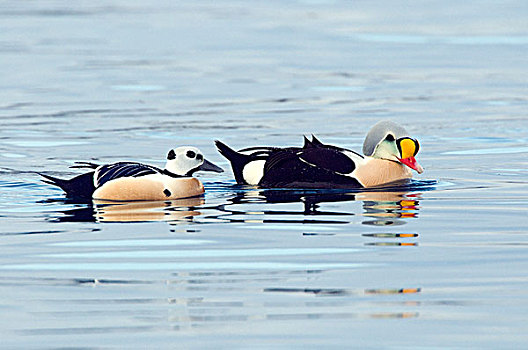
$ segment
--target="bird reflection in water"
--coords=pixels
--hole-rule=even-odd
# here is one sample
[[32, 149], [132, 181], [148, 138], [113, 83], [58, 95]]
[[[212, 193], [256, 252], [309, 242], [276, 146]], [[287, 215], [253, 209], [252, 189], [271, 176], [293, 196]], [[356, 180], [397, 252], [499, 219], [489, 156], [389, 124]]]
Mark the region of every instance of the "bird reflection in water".
[[[184, 305], [186, 310], [171, 308], [170, 322], [182, 327], [188, 324], [187, 320], [191, 319], [198, 324], [225, 321], [286, 320], [320, 319], [415, 318], [419, 317], [421, 287], [413, 285], [396, 285], [392, 287], [376, 288], [365, 288], [360, 286], [338, 287], [328, 288], [327, 270], [248, 270], [199, 271], [176, 271], [165, 283], [168, 287], [168, 292], [175, 296], [168, 299], [170, 304]], [[248, 300], [243, 296], [254, 291], [271, 296]], [[276, 299], [280, 294], [294, 297], [286, 299]], [[287, 300], [276, 305], [269, 300]]]
[[[341, 193], [289, 190], [263, 190], [252, 188], [250, 190], [240, 191], [226, 201], [228, 202], [217, 207], [221, 214], [212, 217], [225, 222], [277, 223], [341, 224], [350, 222], [347, 220], [341, 220], [340, 217], [355, 215], [353, 213], [336, 211], [321, 211], [319, 204], [325, 202], [341, 202], [354, 201], [354, 195], [345, 193]], [[272, 206], [268, 209], [257, 209], [263, 205], [272, 204], [284, 204], [287, 203], [302, 203], [302, 210], [290, 210], [278, 209], [278, 206]], [[331, 219], [314, 218], [314, 216], [323, 217], [331, 217]]]
[[191, 198], [166, 201], [149, 201], [127, 202], [120, 203], [97, 200], [94, 200], [94, 215], [97, 221], [102, 222], [142, 222], [149, 221], [186, 222], [191, 221], [193, 217], [201, 215], [201, 212], [193, 209], [204, 204], [204, 199], [200, 197], [195, 197]]
[[360, 194], [357, 199], [363, 201], [363, 207], [364, 211], [363, 216], [373, 218], [375, 220], [366, 220], [362, 223], [366, 225], [385, 226], [404, 225], [404, 221], [400, 219], [418, 218], [419, 202], [420, 194], [415, 193], [411, 194], [407, 194], [404, 192], [370, 192]]
[[[65, 201], [61, 203], [77, 205], [72, 209], [62, 210], [59, 217], [55, 216], [49, 220], [63, 222], [76, 221], [119, 222], [164, 221], [175, 224], [192, 222], [197, 224], [206, 223], [223, 222], [319, 224], [349, 224], [355, 216], [366, 217], [361, 223], [367, 225], [382, 226], [403, 225], [406, 219], [418, 218], [420, 194], [416, 192], [431, 190], [436, 182], [423, 182], [416, 186], [395, 186], [352, 192], [340, 190], [311, 190], [259, 189], [255, 187], [224, 185], [215, 193], [222, 192], [229, 195], [221, 203], [213, 206], [205, 206], [205, 198], [199, 197], [167, 201], [112, 202], [94, 200], [93, 202], [81, 204]], [[278, 205], [287, 203], [300, 203], [300, 209], [290, 206], [285, 207]], [[356, 208], [356, 203], [362, 204], [362, 211]], [[338, 209], [322, 209], [323, 204], [327, 207]], [[331, 203], [343, 203], [338, 206]]]
[[[367, 218], [362, 223], [366, 225], [384, 226], [405, 224], [405, 219], [418, 218], [420, 193], [405, 191], [372, 191], [354, 192], [332, 191], [270, 190], [251, 189], [237, 192], [233, 197], [228, 199], [226, 204], [219, 205], [217, 209], [223, 213], [213, 218], [229, 222], [292, 223], [329, 224], [350, 224], [352, 216], [361, 215]], [[357, 209], [344, 205], [339, 206], [339, 210], [332, 210], [322, 209], [322, 204], [337, 203], [340, 202], [359, 202], [363, 204], [363, 211], [359, 214]], [[266, 204], [284, 204], [286, 203], [299, 203], [303, 206], [298, 210], [290, 208], [286, 210], [281, 206], [266, 206]]]
[[75, 208], [61, 211], [61, 216], [50, 219], [51, 221], [62, 222], [136, 222], [165, 221], [171, 223], [189, 222], [202, 213], [195, 208], [202, 206], [205, 202], [202, 197], [190, 198], [166, 201], [150, 201], [118, 202], [95, 200], [90, 203], [75, 203], [63, 201], [64, 204], [75, 204]]

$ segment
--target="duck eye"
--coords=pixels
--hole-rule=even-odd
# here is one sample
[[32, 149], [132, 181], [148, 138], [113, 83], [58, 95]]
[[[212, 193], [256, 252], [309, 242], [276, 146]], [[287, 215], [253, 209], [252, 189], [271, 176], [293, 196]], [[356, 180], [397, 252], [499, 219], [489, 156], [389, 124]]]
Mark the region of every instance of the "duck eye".
[[198, 154], [196, 157], [197, 160], [203, 160], [203, 155], [202, 154]]
[[194, 158], [196, 157], [196, 153], [193, 151], [189, 150], [188, 152], [187, 150], [186, 156], [189, 158]]
[[391, 134], [388, 134], [385, 139], [387, 141], [391, 142], [395, 141], [395, 137]]

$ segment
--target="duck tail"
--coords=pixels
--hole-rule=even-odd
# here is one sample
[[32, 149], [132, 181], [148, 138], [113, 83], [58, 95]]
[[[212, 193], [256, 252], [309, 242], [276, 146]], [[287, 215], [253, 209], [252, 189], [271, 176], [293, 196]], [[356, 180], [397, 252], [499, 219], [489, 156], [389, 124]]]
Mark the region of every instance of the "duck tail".
[[240, 153], [234, 150], [219, 140], [215, 140], [215, 144], [220, 154], [230, 161], [232, 167], [233, 173], [238, 184], [244, 184], [246, 183], [243, 178], [243, 170], [245, 165], [250, 162], [250, 156]]
[[49, 184], [56, 186], [60, 188], [66, 193], [67, 197], [74, 198], [91, 198], [93, 193], [95, 189], [93, 182], [93, 176], [94, 172], [91, 172], [83, 174], [68, 180], [58, 178], [38, 172], [37, 172], [40, 176], [44, 178], [42, 181]]
[[66, 192], [66, 188], [68, 188], [68, 180], [61, 179], [48, 175], [38, 172], [36, 173], [45, 179], [42, 179], [42, 182], [56, 186], [62, 189]]

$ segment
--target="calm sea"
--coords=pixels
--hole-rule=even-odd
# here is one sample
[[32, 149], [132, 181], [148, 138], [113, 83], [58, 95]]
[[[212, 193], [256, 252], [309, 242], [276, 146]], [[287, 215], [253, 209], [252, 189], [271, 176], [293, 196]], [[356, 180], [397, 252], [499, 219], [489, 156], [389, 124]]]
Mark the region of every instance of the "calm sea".
[[[9, 0], [0, 2], [0, 335], [2, 348], [97, 349], [119, 348], [302, 349], [343, 348], [374, 349], [471, 349], [526, 348], [528, 341], [528, 23], [527, 1], [275, 1], [259, 2], [235, 1], [21, 1]], [[425, 169], [412, 190], [369, 193], [270, 191], [235, 186], [228, 162], [215, 151], [213, 140], [219, 139], [236, 148], [258, 145], [299, 146], [303, 135], [316, 134], [322, 141], [359, 151], [367, 129], [383, 118], [400, 123], [422, 143], [418, 159]], [[163, 166], [166, 151], [180, 145], [198, 146], [210, 160], [226, 169], [225, 174], [200, 173], [207, 191], [203, 199], [93, 206], [66, 202], [61, 191], [41, 182], [35, 170], [66, 178], [80, 172], [67, 168], [76, 161], [110, 162], [127, 159]]]

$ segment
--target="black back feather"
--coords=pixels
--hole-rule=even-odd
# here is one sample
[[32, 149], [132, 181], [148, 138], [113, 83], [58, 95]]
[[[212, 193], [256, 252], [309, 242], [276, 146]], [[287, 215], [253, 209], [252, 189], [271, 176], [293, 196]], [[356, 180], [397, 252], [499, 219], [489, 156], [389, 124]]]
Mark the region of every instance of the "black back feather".
[[94, 163], [90, 162], [75, 162], [75, 165], [69, 167], [72, 168], [86, 168], [95, 169], [100, 166], [99, 165], [99, 164]]
[[274, 160], [272, 166], [266, 166], [263, 178], [260, 180], [259, 185], [265, 188], [326, 188], [356, 188], [361, 187], [360, 183], [354, 178], [342, 175], [332, 170], [322, 167], [310, 164], [303, 160], [301, 157], [290, 152], [278, 152], [280, 153], [269, 157]]
[[138, 177], [153, 174], [162, 173], [162, 170], [153, 166], [148, 165], [140, 163], [132, 162], [119, 162], [115, 163], [101, 166], [97, 171], [95, 181], [98, 187], [102, 186], [106, 182], [119, 178], [126, 177]]
[[312, 134], [311, 137], [312, 135], [312, 141], [311, 141], [313, 145], [318, 146], [324, 146], [324, 144]]
[[337, 150], [328, 148], [318, 147], [316, 148], [309, 148], [304, 150], [299, 154], [299, 158], [315, 166], [329, 170], [337, 173], [346, 174], [353, 172], [355, 168], [355, 164], [352, 159]]
[[[240, 184], [245, 184], [243, 177], [243, 169], [245, 165], [254, 160], [262, 159], [266, 160], [264, 167], [264, 174], [259, 183], [260, 187], [273, 188], [354, 188], [361, 187], [360, 183], [352, 177], [343, 175], [352, 173], [355, 168], [355, 162], [349, 157], [343, 153], [344, 149], [324, 144], [312, 134], [312, 141], [305, 137], [303, 148], [297, 147], [280, 148], [276, 147], [248, 147], [237, 152], [220, 141], [215, 141], [218, 151], [231, 162], [236, 181]], [[241, 154], [240, 152], [254, 152], [250, 154]], [[349, 150], [359, 157], [363, 156]]]
[[296, 152], [287, 149], [283, 149], [275, 152], [270, 155], [267, 160], [265, 164], [264, 170], [264, 174], [275, 168], [279, 168], [283, 164], [298, 158]]
[[304, 144], [303, 143], [303, 148], [306, 148], [313, 147], [312, 143], [304, 134], [303, 138]]

